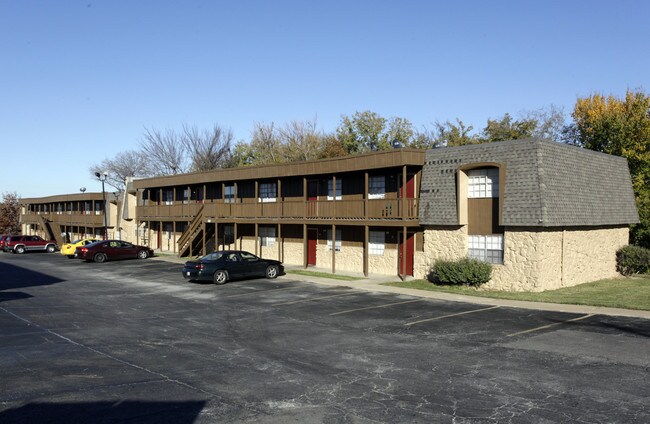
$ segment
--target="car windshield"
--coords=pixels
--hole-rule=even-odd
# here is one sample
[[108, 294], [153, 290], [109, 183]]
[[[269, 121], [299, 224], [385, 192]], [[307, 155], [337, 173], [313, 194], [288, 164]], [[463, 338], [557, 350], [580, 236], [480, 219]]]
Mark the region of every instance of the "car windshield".
[[69, 243], [72, 244], [76, 244], [82, 241], [80, 240], [75, 240]]

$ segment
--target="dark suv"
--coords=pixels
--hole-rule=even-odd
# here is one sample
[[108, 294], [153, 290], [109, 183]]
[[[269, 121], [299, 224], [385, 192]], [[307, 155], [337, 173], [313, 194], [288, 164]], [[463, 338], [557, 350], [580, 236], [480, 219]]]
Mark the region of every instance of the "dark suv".
[[3, 250], [21, 254], [27, 251], [45, 251], [49, 253], [55, 252], [58, 248], [56, 242], [52, 240], [45, 240], [39, 236], [21, 235], [10, 236], [6, 238]]

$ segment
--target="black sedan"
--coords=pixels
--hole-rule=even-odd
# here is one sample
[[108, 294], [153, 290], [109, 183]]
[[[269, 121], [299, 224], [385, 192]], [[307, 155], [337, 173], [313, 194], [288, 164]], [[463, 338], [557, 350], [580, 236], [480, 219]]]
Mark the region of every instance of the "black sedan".
[[272, 279], [284, 273], [284, 268], [281, 262], [276, 260], [264, 259], [245, 251], [231, 251], [216, 251], [212, 253], [195, 260], [186, 262], [182, 270], [183, 276], [186, 280], [193, 281], [212, 281], [216, 284], [225, 284], [229, 279], [254, 277], [264, 277]]
[[103, 240], [81, 247], [77, 247], [75, 254], [75, 258], [82, 259], [89, 261], [100, 262], [104, 262], [108, 260], [127, 259], [135, 258], [144, 259], [154, 255], [153, 250], [146, 246], [135, 245], [121, 240]]

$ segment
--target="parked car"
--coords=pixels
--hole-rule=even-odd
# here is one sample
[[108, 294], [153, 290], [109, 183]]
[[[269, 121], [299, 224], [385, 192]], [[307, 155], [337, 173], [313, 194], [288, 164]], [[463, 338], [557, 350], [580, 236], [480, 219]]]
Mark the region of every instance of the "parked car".
[[58, 250], [58, 246], [54, 240], [45, 240], [39, 236], [29, 235], [13, 235], [6, 238], [3, 250], [21, 254], [27, 251], [45, 251], [49, 253], [52, 253]]
[[4, 251], [5, 242], [9, 235], [3, 234], [4, 235], [0, 235], [0, 250]]
[[129, 259], [137, 258], [144, 259], [154, 255], [153, 250], [145, 246], [135, 245], [131, 243], [119, 240], [102, 240], [85, 246], [77, 247], [75, 251], [75, 257], [79, 259], [83, 259], [87, 261], [104, 262], [108, 260]]
[[73, 241], [70, 243], [63, 244], [61, 247], [60, 253], [70, 258], [75, 258], [76, 247], [82, 247], [95, 242], [100, 241], [99, 239], [91, 238], [87, 238]]
[[280, 261], [268, 259], [264, 259], [245, 251], [238, 251], [230, 250], [228, 251], [215, 251], [196, 260], [188, 261], [184, 264], [182, 272], [184, 279], [191, 281], [212, 281], [216, 284], [223, 284], [232, 279], [238, 278], [257, 277], [275, 278], [279, 275], [284, 274], [284, 267]]

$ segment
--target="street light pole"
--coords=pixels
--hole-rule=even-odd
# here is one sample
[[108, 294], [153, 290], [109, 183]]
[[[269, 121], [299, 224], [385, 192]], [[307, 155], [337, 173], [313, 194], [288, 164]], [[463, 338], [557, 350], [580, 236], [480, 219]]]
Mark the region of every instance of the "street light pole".
[[107, 172], [100, 173], [95, 171], [95, 176], [101, 181], [102, 185], [103, 207], [103, 239], [106, 240], [108, 239], [107, 230], [107, 214], [106, 199], [105, 186], [105, 182], [107, 178]]

